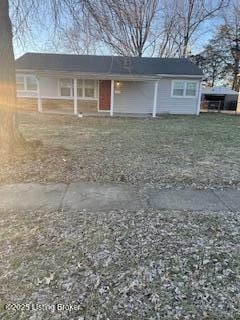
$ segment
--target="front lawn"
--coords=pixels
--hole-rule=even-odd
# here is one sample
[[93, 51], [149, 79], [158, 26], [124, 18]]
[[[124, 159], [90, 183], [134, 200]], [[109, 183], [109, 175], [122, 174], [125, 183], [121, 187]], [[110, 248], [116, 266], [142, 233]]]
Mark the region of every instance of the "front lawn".
[[34, 151], [29, 150], [24, 154], [19, 154], [12, 159], [1, 157], [0, 176], [0, 183], [39, 181], [40, 182], [58, 181], [69, 182], [82, 180], [89, 181], [108, 181], [125, 182], [133, 184], [153, 184], [163, 186], [173, 186], [191, 185], [199, 187], [212, 186], [240, 186], [240, 116], [216, 114], [203, 114], [198, 117], [194, 116], [163, 116], [157, 119], [145, 118], [120, 118], [88, 117], [78, 118], [67, 116], [28, 113], [19, 113], [18, 120], [20, 130], [27, 139], [40, 139], [44, 144]]
[[[0, 269], [0, 283], [1, 291], [0, 318], [6, 320], [22, 319], [53, 320], [61, 319], [92, 320], [159, 319], [163, 320], [182, 319], [189, 319], [227, 320], [240, 318], [240, 239], [239, 235], [240, 213], [185, 212], [148, 210], [130, 211], [88, 212], [84, 211], [72, 212], [59, 210], [55, 212], [34, 211], [30, 212], [1, 212], [0, 237], [0, 250], [1, 254]], [[59, 311], [54, 308], [56, 304], [76, 306], [77, 311]], [[26, 304], [31, 305], [28, 311]], [[20, 304], [21, 310], [16, 310]]]
[[[240, 319], [240, 231], [240, 212], [201, 212], [158, 210], [147, 207], [140, 210], [109, 210], [92, 212], [92, 210], [38, 210], [14, 211], [0, 210], [0, 319], [9, 320], [21, 319], [26, 320], [105, 320], [146, 319], [153, 320], [192, 319], [221, 320]], [[176, 187], [191, 186], [200, 188], [225, 186], [240, 187], [240, 117], [215, 114], [204, 114], [199, 117], [185, 116], [164, 116], [158, 119], [144, 118], [112, 118], [98, 117], [80, 118], [53, 115], [19, 113], [18, 118], [20, 130], [27, 139], [40, 139], [43, 145], [23, 151], [16, 151], [14, 158], [1, 154], [0, 183], [33, 182], [113, 181], [145, 186]], [[65, 306], [77, 309], [71, 311], [63, 310]], [[61, 305], [58, 311], [56, 304]]]

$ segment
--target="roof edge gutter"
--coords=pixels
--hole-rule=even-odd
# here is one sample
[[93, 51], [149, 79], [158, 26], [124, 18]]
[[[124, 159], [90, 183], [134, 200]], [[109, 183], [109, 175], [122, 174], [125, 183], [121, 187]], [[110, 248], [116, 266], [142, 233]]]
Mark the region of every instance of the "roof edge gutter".
[[25, 73], [33, 73], [38, 75], [42, 75], [54, 77], [64, 76], [71, 77], [84, 77], [89, 78], [100, 79], [105, 80], [103, 79], [124, 80], [134, 80], [138, 81], [145, 80], [157, 80], [163, 78], [196, 78], [201, 79], [204, 77], [201, 75], [183, 75], [167, 74], [147, 75], [127, 74], [123, 74], [91, 73], [86, 73], [67, 71], [53, 71], [47, 70], [25, 69], [17, 69], [16, 67], [16, 72]]

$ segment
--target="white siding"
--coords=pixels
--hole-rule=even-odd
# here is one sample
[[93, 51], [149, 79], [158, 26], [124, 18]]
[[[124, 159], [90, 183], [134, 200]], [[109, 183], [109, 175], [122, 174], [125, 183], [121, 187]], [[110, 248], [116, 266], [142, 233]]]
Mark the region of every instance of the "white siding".
[[[167, 79], [161, 79], [159, 82], [158, 94], [157, 107], [157, 113], [183, 114], [197, 114], [198, 98], [198, 90], [196, 95], [197, 96], [192, 98], [190, 97], [171, 97], [171, 92], [172, 80], [174, 79], [165, 78]], [[199, 87], [199, 80], [197, 80], [197, 91]], [[177, 79], [180, 80], [190, 80], [188, 79]]]
[[[120, 87], [116, 89], [116, 84], [115, 84], [114, 107], [113, 109], [114, 113], [152, 113], [153, 107], [154, 85], [154, 81], [120, 81]], [[119, 89], [120, 93], [116, 93]]]
[[39, 77], [38, 77], [40, 85], [40, 92], [42, 97], [45, 97], [54, 98], [59, 96], [58, 81], [58, 79], [57, 78], [41, 77], [43, 76]]
[[[114, 105], [113, 110], [114, 113], [133, 113], [152, 114], [153, 110], [154, 91], [155, 81], [120, 81], [120, 87], [116, 86], [117, 81], [115, 81]], [[173, 79], [165, 78], [159, 80], [156, 114], [164, 113], [177, 114], [197, 114], [198, 96], [198, 91], [195, 98], [177, 97], [171, 97], [171, 87]], [[59, 81], [57, 78], [40, 76], [39, 78], [41, 97], [46, 98], [61, 98], [59, 95]], [[27, 97], [37, 96], [37, 92], [27, 92], [18, 92], [18, 96], [29, 96]], [[185, 78], [181, 79], [177, 80], [190, 80]], [[199, 85], [199, 80], [195, 79]], [[200, 88], [198, 84], [196, 88]], [[69, 99], [73, 99], [71, 96]]]
[[[114, 112], [119, 113], [142, 113], [151, 114], [153, 110], [154, 88], [155, 81], [145, 81], [141, 82], [133, 81], [121, 81], [119, 89], [115, 85], [114, 108]], [[197, 114], [198, 96], [198, 91], [195, 97], [171, 97], [171, 93], [172, 79], [167, 78], [165, 79], [160, 79], [159, 81], [157, 103], [157, 113], [184, 114]], [[198, 80], [197, 88], [199, 88], [199, 80]], [[177, 79], [180, 80], [190, 80], [188, 79]], [[117, 93], [118, 89], [121, 93]]]
[[[42, 77], [37, 77], [38, 81], [39, 81], [41, 97], [51, 98], [55, 98], [59, 96], [58, 87], [58, 79], [56, 78], [44, 77], [40, 76]], [[17, 96], [20, 97], [37, 97], [37, 91], [32, 91], [34, 92], [28, 91], [17, 91]]]
[[[55, 98], [64, 99], [73, 99], [73, 97], [61, 97], [59, 91], [59, 80], [58, 78], [42, 76], [38, 76], [37, 78], [39, 82], [40, 89], [40, 93], [42, 98], [50, 98], [57, 99]], [[22, 91], [18, 91], [16, 96], [23, 97], [37, 97], [37, 92]], [[86, 100], [97, 100], [98, 94], [98, 82], [96, 82], [96, 97], [94, 98], [86, 98]], [[72, 79], [71, 77], [68, 79]]]

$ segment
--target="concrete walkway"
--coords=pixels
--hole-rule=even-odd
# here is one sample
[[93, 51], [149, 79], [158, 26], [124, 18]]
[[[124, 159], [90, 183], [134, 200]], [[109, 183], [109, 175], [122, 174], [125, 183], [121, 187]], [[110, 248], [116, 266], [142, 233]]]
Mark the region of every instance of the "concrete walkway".
[[48, 184], [24, 183], [0, 186], [0, 209], [6, 209], [10, 210], [19, 209], [36, 209], [45, 208], [53, 210], [62, 208], [71, 210], [84, 209], [94, 211], [117, 209], [130, 209], [135, 210], [143, 208], [170, 209], [196, 211], [240, 211], [240, 190], [233, 189], [217, 190], [206, 190], [186, 189], [180, 190], [168, 189], [158, 190], [150, 188], [146, 189], [138, 188], [123, 184], [109, 184], [89, 183], [79, 182], [68, 185], [64, 184]]

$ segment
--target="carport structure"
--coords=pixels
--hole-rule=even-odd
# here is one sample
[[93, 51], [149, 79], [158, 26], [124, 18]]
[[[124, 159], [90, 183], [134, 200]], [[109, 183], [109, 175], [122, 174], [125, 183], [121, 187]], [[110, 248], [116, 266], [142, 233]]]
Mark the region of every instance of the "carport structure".
[[226, 110], [230, 110], [235, 111], [237, 106], [238, 93], [235, 91], [227, 87], [219, 86], [215, 86], [217, 87], [210, 87], [202, 89], [202, 98], [201, 109], [210, 110], [219, 110], [217, 111]]

